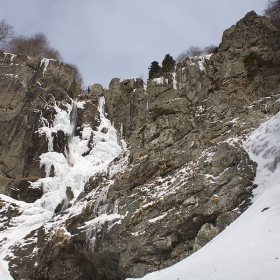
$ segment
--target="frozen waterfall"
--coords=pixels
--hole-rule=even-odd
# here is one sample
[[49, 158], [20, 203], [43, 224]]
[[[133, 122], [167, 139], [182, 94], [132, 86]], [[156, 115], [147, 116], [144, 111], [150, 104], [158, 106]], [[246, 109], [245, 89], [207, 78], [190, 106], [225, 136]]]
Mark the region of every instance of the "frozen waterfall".
[[[30, 184], [35, 188], [42, 187], [44, 193], [42, 197], [33, 203], [28, 203], [16, 200], [4, 195], [0, 195], [1, 199], [7, 203], [1, 210], [5, 211], [5, 207], [9, 207], [13, 204], [19, 208], [22, 214], [16, 217], [12, 217], [8, 227], [0, 232], [0, 240], [2, 240], [2, 246], [0, 250], [0, 274], [3, 280], [8, 280], [13, 279], [8, 272], [8, 264], [3, 258], [11, 253], [8, 248], [24, 237], [33, 230], [38, 228], [45, 222], [52, 218], [56, 209], [59, 204], [63, 204], [61, 211], [65, 208], [77, 198], [90, 178], [97, 173], [106, 170], [110, 162], [121, 153], [125, 144], [123, 140], [120, 142], [115, 129], [105, 115], [104, 107], [105, 105], [105, 97], [100, 97], [98, 108], [100, 120], [100, 124], [97, 131], [93, 131], [90, 124], [84, 124], [79, 135], [75, 135], [76, 122], [77, 118], [77, 107], [82, 108], [84, 104], [72, 100], [71, 104], [66, 103], [62, 105], [66, 110], [61, 109], [56, 102], [53, 108], [56, 113], [52, 122], [42, 117], [41, 118], [41, 126], [38, 130], [39, 134], [47, 139], [48, 143], [48, 151], [40, 156], [40, 165], [45, 167], [46, 176]], [[54, 136], [61, 130], [66, 136], [68, 143], [64, 146], [68, 148], [62, 153], [54, 150]]]

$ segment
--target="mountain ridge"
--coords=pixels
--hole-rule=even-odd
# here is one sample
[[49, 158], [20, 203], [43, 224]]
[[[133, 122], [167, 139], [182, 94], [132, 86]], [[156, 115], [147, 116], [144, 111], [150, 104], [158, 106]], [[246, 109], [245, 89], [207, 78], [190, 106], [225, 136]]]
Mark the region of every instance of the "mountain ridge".
[[[175, 73], [166, 73], [160, 78], [149, 80], [146, 86], [142, 79], [112, 80], [107, 90], [98, 84], [89, 87], [89, 95], [79, 95], [79, 86], [75, 80], [75, 70], [66, 64], [55, 61], [0, 52], [1, 104], [2, 117], [0, 126], [4, 132], [1, 141], [1, 211], [3, 236], [19, 226], [18, 222], [22, 220], [26, 227], [34, 227], [25, 237], [12, 245], [7, 234], [3, 239], [1, 255], [8, 263], [10, 272], [14, 279], [124, 279], [128, 277], [141, 277], [150, 272], [170, 266], [192, 254], [218, 234], [233, 221], [250, 205], [256, 172], [256, 165], [241, 145], [246, 135], [279, 111], [279, 47], [280, 35], [266, 18], [250, 12], [235, 25], [225, 31], [217, 53], [204, 57], [187, 58], [178, 64]], [[263, 61], [252, 80], [248, 79], [244, 60], [252, 51], [262, 55]], [[69, 132], [68, 127], [72, 117], [73, 103], [78, 104], [73, 136]], [[29, 224], [30, 219], [27, 214], [29, 207], [39, 212], [38, 224]], [[47, 199], [53, 195], [52, 203]]]

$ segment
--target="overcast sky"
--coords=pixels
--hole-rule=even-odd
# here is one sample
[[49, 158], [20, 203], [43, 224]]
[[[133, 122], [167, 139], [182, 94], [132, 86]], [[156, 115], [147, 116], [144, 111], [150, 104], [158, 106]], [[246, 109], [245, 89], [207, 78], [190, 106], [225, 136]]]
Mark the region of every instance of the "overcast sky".
[[148, 68], [153, 60], [161, 63], [165, 55], [169, 53], [175, 58], [192, 45], [204, 47], [212, 44], [216, 45], [220, 43], [223, 31], [234, 24], [248, 12], [252, 10], [261, 15], [267, 0], [0, 0], [0, 20], [4, 19], [14, 27], [16, 34], [29, 36], [39, 32], [45, 33], [50, 41], [50, 45], [59, 51], [65, 61], [77, 65], [83, 76], [86, 85], [97, 83], [108, 86], [111, 79], [117, 77], [121, 79], [142, 77], [147, 80]]

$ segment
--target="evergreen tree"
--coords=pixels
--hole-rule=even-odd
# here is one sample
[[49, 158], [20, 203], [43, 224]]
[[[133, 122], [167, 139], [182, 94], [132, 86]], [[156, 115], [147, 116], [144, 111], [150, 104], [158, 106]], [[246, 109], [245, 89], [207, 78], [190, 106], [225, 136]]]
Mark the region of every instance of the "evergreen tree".
[[152, 65], [148, 68], [149, 70], [149, 75], [148, 79], [156, 78], [156, 77], [160, 76], [162, 68], [160, 67], [158, 62], [156, 61], [154, 61], [150, 64]]
[[162, 72], [167, 73], [165, 72], [170, 72], [175, 70], [175, 65], [176, 63], [172, 56], [169, 54], [167, 54], [162, 62]]

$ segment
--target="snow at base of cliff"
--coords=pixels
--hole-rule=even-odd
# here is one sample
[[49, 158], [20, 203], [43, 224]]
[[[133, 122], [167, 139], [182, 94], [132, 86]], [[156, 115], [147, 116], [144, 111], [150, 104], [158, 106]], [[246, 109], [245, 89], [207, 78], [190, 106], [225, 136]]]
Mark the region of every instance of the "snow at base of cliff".
[[194, 280], [246, 280], [250, 279], [259, 280], [267, 279], [272, 280], [278, 280], [280, 273], [280, 165], [278, 164], [280, 161], [280, 112], [268, 121], [264, 123], [256, 130], [251, 135], [245, 144], [245, 148], [249, 152], [251, 159], [258, 163], [257, 175], [254, 182], [259, 186], [254, 192], [254, 203], [233, 223], [229, 226], [220, 234], [205, 246], [191, 256], [180, 262], [168, 268], [147, 275], [141, 280], [183, 280], [187, 279]]

